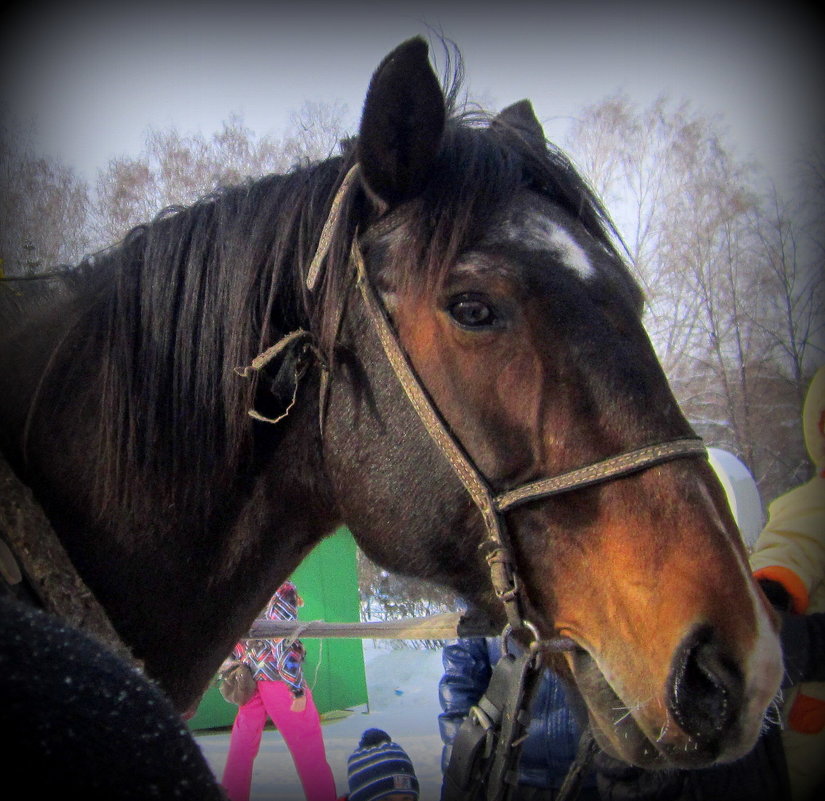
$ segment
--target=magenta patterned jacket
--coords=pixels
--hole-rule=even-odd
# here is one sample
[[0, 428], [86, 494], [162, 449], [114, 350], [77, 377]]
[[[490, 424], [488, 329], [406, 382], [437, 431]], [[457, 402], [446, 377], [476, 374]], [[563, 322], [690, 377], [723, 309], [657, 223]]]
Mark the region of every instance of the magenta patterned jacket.
[[[304, 683], [302, 665], [305, 653], [301, 640], [279, 639], [261, 639], [243, 640], [234, 647], [233, 656], [248, 665], [256, 681], [285, 681], [294, 695], [303, 695]], [[277, 620], [296, 620], [299, 597], [295, 585], [288, 581], [280, 586], [260, 615], [258, 619]]]

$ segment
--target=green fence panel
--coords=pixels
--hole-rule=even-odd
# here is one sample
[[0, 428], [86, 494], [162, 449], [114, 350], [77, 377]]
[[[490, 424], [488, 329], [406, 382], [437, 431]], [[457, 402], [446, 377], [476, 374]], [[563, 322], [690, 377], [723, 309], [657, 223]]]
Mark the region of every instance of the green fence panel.
[[[347, 529], [343, 527], [319, 544], [304, 560], [291, 577], [304, 601], [304, 606], [299, 609], [299, 620], [324, 620], [332, 622], [359, 622], [360, 616], [355, 542]], [[320, 713], [351, 708], [368, 702], [362, 643], [359, 639], [304, 639], [307, 654], [304, 666], [304, 674]], [[203, 698], [194, 717], [188, 722], [192, 731], [232, 726], [237, 707], [225, 701], [213, 681]]]

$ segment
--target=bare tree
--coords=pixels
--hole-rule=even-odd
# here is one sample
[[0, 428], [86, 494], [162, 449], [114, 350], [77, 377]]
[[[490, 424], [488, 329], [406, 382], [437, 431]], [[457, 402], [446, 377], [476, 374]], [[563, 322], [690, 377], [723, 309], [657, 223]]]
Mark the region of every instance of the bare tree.
[[614, 94], [600, 103], [585, 108], [571, 127], [567, 144], [597, 193], [609, 208], [618, 226], [647, 299], [646, 324], [655, 347], [672, 381], [679, 382], [691, 370], [684, 357], [695, 334], [697, 304], [695, 296], [684, 288], [686, 277], [675, 254], [679, 247], [680, 237], [673, 238], [674, 208], [686, 194], [692, 166], [699, 162], [712, 130], [711, 121], [693, 112], [687, 102], [675, 106], [665, 95], [641, 110], [625, 94]]
[[327, 158], [335, 154], [346, 135], [347, 106], [342, 103], [329, 103], [306, 101], [300, 109], [291, 115], [291, 131], [284, 139], [284, 151], [296, 163], [303, 161], [313, 161]]
[[87, 249], [89, 242], [86, 228], [88, 209], [88, 189], [86, 184], [74, 171], [51, 158], [36, 156], [29, 145], [32, 136], [11, 124], [5, 124], [0, 130], [0, 261], [0, 267], [8, 274], [32, 273], [60, 263], [75, 263]]
[[727, 153], [718, 149], [714, 158], [695, 171], [690, 191], [685, 192], [682, 203], [675, 206], [679, 223], [680, 248], [674, 251], [682, 266], [684, 280], [680, 284], [681, 290], [690, 292], [696, 301], [694, 334], [685, 355], [691, 368], [690, 395], [683, 399], [687, 410], [718, 442], [740, 455], [753, 472], [758, 474], [756, 456], [758, 449], [754, 410], [760, 385], [752, 374], [769, 359], [769, 350], [753, 324], [754, 287], [758, 280], [758, 273], [754, 272], [747, 226], [747, 213], [757, 202], [742, 185]]
[[[777, 192], [764, 194], [756, 165], [739, 160], [727, 145], [719, 122], [663, 97], [641, 110], [620, 93], [584, 110], [571, 129], [568, 145], [592, 183], [614, 213], [647, 296], [646, 326], [681, 403], [707, 441], [734, 451], [752, 470], [767, 500], [793, 483], [804, 452], [798, 432], [800, 399], [817, 357], [821, 360], [823, 281], [821, 227], [802, 225], [800, 214], [781, 202]], [[818, 201], [816, 221], [822, 221], [822, 159], [812, 161], [809, 173], [810, 197]]]
[[118, 157], [110, 160], [106, 168], [98, 173], [91, 226], [93, 239], [97, 250], [119, 240], [133, 227], [150, 219], [159, 209], [155, 201], [157, 194], [152, 170], [145, 160], [126, 157]]
[[229, 115], [219, 131], [207, 137], [201, 133], [183, 134], [175, 127], [163, 130], [148, 129], [144, 151], [138, 158], [114, 158], [98, 176], [94, 209], [96, 243], [101, 247], [119, 240], [133, 227], [149, 220], [163, 208], [189, 204], [222, 186], [234, 184], [270, 173], [284, 172], [296, 163], [324, 158], [334, 152], [343, 136], [346, 107], [342, 105], [308, 102], [292, 117], [292, 129], [282, 139], [256, 135], [238, 114]]
[[824, 184], [821, 171], [819, 190], [795, 206], [782, 199], [774, 184], [770, 184], [760, 205], [753, 210], [751, 225], [756, 246], [750, 258], [759, 265], [758, 282], [749, 308], [750, 322], [770, 349], [771, 374], [766, 382], [773, 394], [766, 401], [777, 419], [790, 421], [775, 438], [765, 438], [763, 456], [766, 472], [775, 474], [779, 488], [807, 479], [811, 468], [804, 448], [798, 421], [808, 384], [817, 367], [825, 361], [825, 268], [825, 251], [821, 237], [821, 213]]

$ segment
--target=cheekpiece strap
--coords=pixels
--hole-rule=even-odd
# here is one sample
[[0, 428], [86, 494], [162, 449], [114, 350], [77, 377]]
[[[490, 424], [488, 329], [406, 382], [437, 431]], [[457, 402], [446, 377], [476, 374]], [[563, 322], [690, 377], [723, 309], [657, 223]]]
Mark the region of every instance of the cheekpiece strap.
[[342, 181], [333, 199], [330, 210], [322, 230], [316, 251], [308, 270], [306, 280], [307, 289], [311, 291], [315, 289], [324, 262], [330, 247], [340, 219], [343, 203], [349, 192], [350, 188], [357, 179], [359, 171], [357, 162], [348, 171]]

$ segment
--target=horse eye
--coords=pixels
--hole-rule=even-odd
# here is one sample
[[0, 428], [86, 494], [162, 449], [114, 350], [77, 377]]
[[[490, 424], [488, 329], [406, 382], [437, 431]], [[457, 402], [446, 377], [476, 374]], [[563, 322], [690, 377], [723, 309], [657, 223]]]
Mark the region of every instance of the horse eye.
[[465, 296], [457, 298], [448, 308], [449, 313], [459, 325], [470, 328], [489, 327], [496, 323], [497, 319], [494, 309], [486, 300], [471, 296]]

